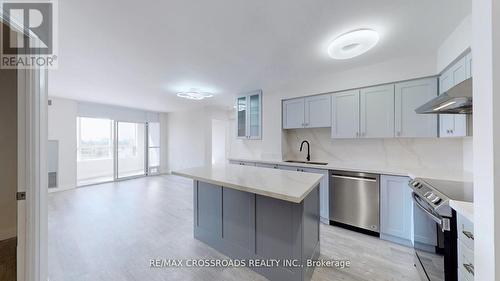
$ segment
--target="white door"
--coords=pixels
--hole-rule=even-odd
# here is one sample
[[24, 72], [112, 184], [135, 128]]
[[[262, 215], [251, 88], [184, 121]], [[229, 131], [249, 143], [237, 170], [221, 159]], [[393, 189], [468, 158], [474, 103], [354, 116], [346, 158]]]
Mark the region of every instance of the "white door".
[[308, 97], [305, 98], [305, 127], [312, 128], [331, 127], [331, 119], [330, 115], [331, 113], [331, 109], [330, 94], [322, 95]]
[[290, 129], [303, 128], [305, 121], [304, 122], [305, 111], [304, 113], [305, 108], [304, 104], [305, 100], [304, 98], [300, 98], [296, 99], [287, 100], [283, 101], [283, 129]]
[[332, 94], [331, 99], [332, 104], [331, 109], [332, 122], [331, 135], [332, 138], [357, 138], [359, 135], [359, 90], [351, 90]]
[[415, 109], [423, 104], [436, 97], [438, 93], [437, 86], [437, 78], [428, 78], [413, 81], [398, 83], [395, 86], [395, 123], [396, 137], [437, 137], [437, 116], [430, 114], [416, 114]]
[[361, 137], [368, 138], [389, 138], [394, 137], [394, 84], [386, 85], [361, 89], [360, 94], [360, 119]]

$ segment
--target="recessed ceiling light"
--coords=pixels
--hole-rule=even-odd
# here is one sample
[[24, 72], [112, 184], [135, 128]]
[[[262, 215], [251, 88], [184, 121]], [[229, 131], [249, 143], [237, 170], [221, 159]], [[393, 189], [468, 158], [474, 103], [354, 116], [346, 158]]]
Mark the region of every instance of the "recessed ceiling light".
[[204, 100], [202, 99], [213, 97], [213, 94], [205, 92], [191, 90], [189, 91], [181, 92], [177, 93], [177, 96], [180, 97], [193, 100]]
[[375, 46], [379, 40], [379, 36], [377, 32], [373, 30], [369, 29], [359, 29], [344, 34], [338, 37], [329, 45], [327, 50], [330, 57], [334, 59], [339, 59], [339, 60], [352, 58], [360, 55], [366, 52]]

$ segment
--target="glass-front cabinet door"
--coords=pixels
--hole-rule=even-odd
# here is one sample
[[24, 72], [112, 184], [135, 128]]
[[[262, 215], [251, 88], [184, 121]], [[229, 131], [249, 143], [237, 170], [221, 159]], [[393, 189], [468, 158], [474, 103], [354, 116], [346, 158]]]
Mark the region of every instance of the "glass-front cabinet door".
[[258, 90], [247, 94], [246, 96], [238, 97], [236, 101], [237, 119], [237, 137], [245, 139], [261, 139], [262, 123], [262, 91]]
[[261, 95], [262, 94], [259, 93], [248, 96], [249, 103], [249, 108], [248, 112], [249, 118], [248, 117], [249, 128], [248, 137], [252, 139], [260, 139], [261, 133]]
[[241, 97], [237, 98], [237, 137], [240, 138], [247, 138], [247, 97], [245, 96], [246, 97]]

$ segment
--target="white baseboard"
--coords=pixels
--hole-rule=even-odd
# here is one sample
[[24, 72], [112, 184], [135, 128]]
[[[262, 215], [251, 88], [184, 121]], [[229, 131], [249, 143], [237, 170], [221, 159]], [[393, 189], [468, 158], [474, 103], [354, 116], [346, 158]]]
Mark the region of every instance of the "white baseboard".
[[48, 189], [48, 193], [60, 192], [63, 191], [70, 190], [75, 188], [77, 187], [72, 185], [70, 186], [63, 186], [55, 188], [50, 188]]

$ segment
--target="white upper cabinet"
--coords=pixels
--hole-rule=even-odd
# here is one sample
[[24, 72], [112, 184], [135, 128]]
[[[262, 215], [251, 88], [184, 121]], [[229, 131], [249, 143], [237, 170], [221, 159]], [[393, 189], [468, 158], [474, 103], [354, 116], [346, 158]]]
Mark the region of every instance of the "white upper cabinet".
[[427, 79], [414, 80], [395, 84], [395, 137], [437, 137], [437, 116], [432, 114], [417, 114], [415, 111], [416, 108], [424, 104], [438, 95], [438, 83], [437, 78], [425, 78]]
[[468, 53], [465, 58], [466, 72], [466, 77], [467, 79], [472, 77], [472, 53]]
[[305, 98], [300, 98], [296, 99], [287, 100], [283, 101], [283, 129], [290, 129], [303, 128], [305, 123], [304, 119], [305, 105]]
[[359, 90], [352, 90], [350, 91], [340, 92], [332, 94], [331, 99], [332, 107], [331, 136], [333, 138], [357, 138], [359, 135]]
[[330, 116], [331, 110], [330, 94], [320, 95], [308, 97], [305, 98], [305, 127], [312, 128], [331, 127], [331, 120]]
[[292, 99], [283, 101], [283, 106], [282, 110], [283, 116], [283, 129], [311, 128], [330, 127], [330, 114], [331, 110], [330, 105], [330, 94], [320, 95], [302, 98]]
[[362, 138], [390, 138], [394, 137], [394, 84], [386, 85], [361, 89], [360, 94], [360, 133]]
[[237, 135], [238, 138], [247, 139], [261, 139], [262, 123], [262, 92], [259, 90], [250, 93], [246, 96], [238, 97], [236, 101]]
[[[439, 93], [441, 94], [458, 84], [471, 77], [471, 68], [472, 62], [471, 53], [463, 57], [442, 74], [439, 79], [440, 84], [439, 87]], [[466, 115], [462, 114], [439, 114], [439, 137], [462, 137], [467, 135], [467, 122]]]

